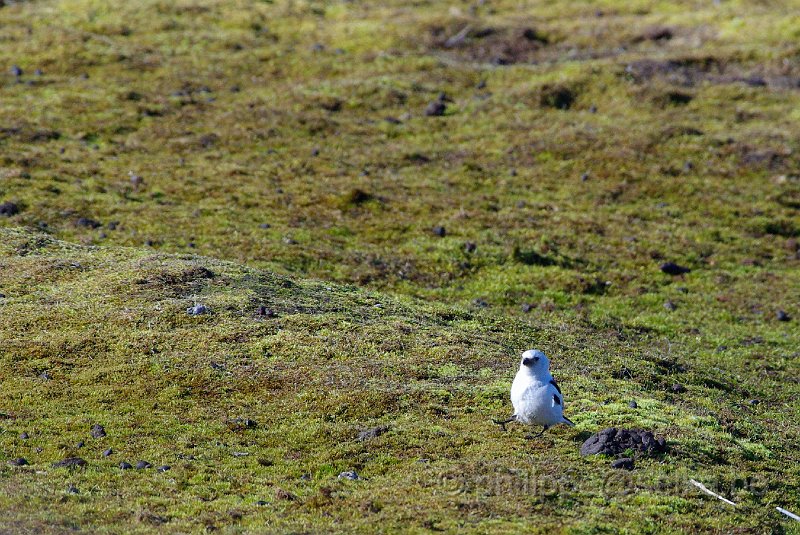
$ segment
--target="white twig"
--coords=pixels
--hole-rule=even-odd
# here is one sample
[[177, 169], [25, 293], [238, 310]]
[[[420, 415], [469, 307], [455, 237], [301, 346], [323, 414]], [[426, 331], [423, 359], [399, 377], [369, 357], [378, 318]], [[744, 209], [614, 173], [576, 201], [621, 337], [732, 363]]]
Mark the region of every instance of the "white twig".
[[800, 516], [797, 515], [787, 510], [780, 507], [776, 507], [777, 510], [781, 513], [795, 520], [796, 521], [800, 521]]
[[702, 491], [724, 502], [733, 506], [737, 506], [735, 503], [710, 490], [701, 483], [693, 479], [690, 479], [689, 482], [696, 486]]

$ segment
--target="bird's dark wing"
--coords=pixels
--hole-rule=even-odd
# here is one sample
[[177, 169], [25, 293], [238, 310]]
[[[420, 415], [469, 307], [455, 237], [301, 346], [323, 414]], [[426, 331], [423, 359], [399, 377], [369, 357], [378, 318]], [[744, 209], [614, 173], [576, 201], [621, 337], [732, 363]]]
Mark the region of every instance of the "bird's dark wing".
[[553, 395], [553, 400], [554, 404], [558, 405], [562, 405], [560, 397], [556, 394]]
[[550, 383], [552, 385], [555, 387], [559, 394], [561, 394], [560, 388], [559, 387], [556, 382], [554, 378], [551, 378]]

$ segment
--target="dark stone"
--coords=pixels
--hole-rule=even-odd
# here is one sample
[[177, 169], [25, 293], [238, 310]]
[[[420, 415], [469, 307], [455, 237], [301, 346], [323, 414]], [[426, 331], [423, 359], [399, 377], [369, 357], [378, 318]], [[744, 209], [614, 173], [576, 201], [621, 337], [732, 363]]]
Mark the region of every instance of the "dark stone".
[[71, 494], [77, 494], [79, 493], [79, 489], [73, 485], [69, 485], [67, 492]]
[[159, 466], [157, 469], [158, 472], [165, 472], [170, 470], [171, 468], [171, 466], [167, 465], [161, 465], [163, 466]]
[[777, 320], [783, 322], [787, 322], [791, 320], [791, 316], [783, 310], [778, 310], [776, 316]]
[[70, 457], [59, 461], [55, 462], [51, 465], [55, 468], [66, 467], [84, 467], [87, 463], [85, 460], [79, 457]]
[[671, 386], [670, 390], [674, 393], [681, 393], [686, 392], [686, 387], [680, 383], [676, 383]]
[[85, 445], [84, 441], [80, 441], [74, 446], [77, 448], [83, 448]]
[[638, 405], [636, 401], [635, 400], [631, 400], [628, 405], [629, 407], [634, 409], [638, 408]]
[[267, 223], [261, 223], [259, 226], [260, 229], [267, 229], [271, 228], [271, 225]]
[[669, 275], [675, 276], [685, 274], [690, 272], [690, 269], [679, 265], [672, 262], [666, 262], [661, 265], [660, 268], [661, 271]]
[[101, 438], [106, 436], [106, 432], [103, 426], [99, 424], [94, 424], [91, 429], [91, 436], [94, 438]]
[[621, 458], [612, 462], [611, 465], [612, 468], [617, 469], [634, 470], [634, 463], [633, 459], [629, 458]]
[[133, 468], [133, 466], [129, 463], [124, 461], [119, 464], [119, 468], [123, 470], [128, 470]]
[[20, 212], [20, 208], [16, 203], [9, 201], [0, 203], [0, 216], [4, 216], [9, 217], [14, 215]]
[[441, 237], [445, 237], [446, 235], [446, 231], [445, 227], [441, 226], [437, 226], [433, 228], [433, 233], [437, 236]]
[[477, 250], [477, 245], [473, 242], [467, 242], [464, 244], [464, 248], [465, 252], [469, 253], [473, 253]]
[[581, 447], [580, 451], [582, 455], [595, 455], [599, 454], [615, 456], [623, 453], [627, 450], [632, 450], [645, 455], [656, 455], [666, 452], [668, 446], [663, 438], [656, 438], [652, 432], [638, 429], [629, 430], [627, 429], [607, 428], [588, 438]]
[[441, 100], [436, 100], [429, 103], [424, 112], [426, 116], [432, 117], [435, 116], [442, 116], [445, 114], [447, 106], [446, 103]]
[[359, 441], [366, 441], [377, 437], [383, 434], [388, 431], [389, 427], [384, 425], [371, 428], [365, 429], [359, 432], [357, 439]]
[[199, 315], [206, 314], [208, 311], [207, 307], [201, 304], [199, 304], [191, 307], [187, 308], [187, 314], [192, 315]]
[[670, 300], [668, 300], [663, 305], [665, 309], [669, 311], [673, 311], [676, 310], [677, 306]]
[[14, 64], [10, 70], [11, 75], [17, 77], [21, 77], [24, 73], [24, 72], [19, 66], [15, 65]]
[[259, 316], [270, 317], [270, 318], [275, 317], [277, 317], [277, 313], [274, 311], [262, 305], [263, 306], [259, 306], [258, 313]]
[[248, 418], [236, 418], [232, 419], [226, 420], [226, 426], [233, 431], [241, 431], [249, 429], [255, 429], [258, 425], [256, 421]]
[[22, 432], [19, 436], [20, 439], [25, 440], [29, 439], [30, 437], [28, 433], [26, 432]]
[[588, 172], [584, 172], [584, 174], [583, 172], [580, 178], [582, 180], [580, 181], [587, 182], [590, 176]]
[[277, 488], [275, 492], [276, 499], [281, 500], [292, 501], [296, 500], [296, 496], [289, 492], [281, 488]]
[[23, 466], [28, 465], [28, 461], [21, 457], [20, 458], [16, 458], [8, 461], [8, 464], [12, 466]]
[[311, 156], [314, 157], [318, 156], [320, 154], [320, 150], [317, 148], [313, 148], [311, 152]]
[[576, 98], [575, 93], [570, 88], [560, 85], [552, 86], [548, 85], [543, 87], [540, 97], [540, 105], [546, 107], [562, 110], [569, 110]]
[[94, 219], [82, 217], [77, 220], [75, 224], [80, 227], [82, 227], [94, 229], [98, 228], [103, 225]]
[[256, 503], [256, 505], [260, 506], [264, 506], [269, 505], [270, 502], [268, 502], [264, 500], [258, 500]]
[[360, 479], [359, 475], [354, 471], [346, 471], [341, 473], [336, 477], [339, 479], [356, 480]]
[[477, 298], [472, 300], [472, 305], [478, 308], [485, 308], [489, 307], [489, 304], [485, 299], [481, 298]]
[[528, 313], [530, 312], [534, 309], [536, 305], [528, 303], [524, 303], [521, 307], [521, 309], [524, 313]]
[[107, 457], [113, 454], [113, 450], [112, 448], [108, 448], [102, 452], [103, 457]]
[[152, 465], [148, 462], [143, 460], [139, 460], [141, 461], [138, 461], [135, 467], [137, 470], [146, 469], [150, 468]]

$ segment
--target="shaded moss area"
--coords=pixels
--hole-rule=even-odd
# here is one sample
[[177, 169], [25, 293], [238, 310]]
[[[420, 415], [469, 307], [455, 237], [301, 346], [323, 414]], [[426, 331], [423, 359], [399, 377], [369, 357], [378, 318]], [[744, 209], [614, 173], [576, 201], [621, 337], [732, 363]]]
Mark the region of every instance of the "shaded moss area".
[[[151, 251], [69, 245], [29, 231], [3, 230], [0, 261], [3, 277], [1, 308], [0, 451], [0, 501], [4, 528], [22, 531], [115, 531], [120, 529], [180, 531], [224, 528], [229, 531], [416, 529], [479, 532], [566, 526], [576, 529], [726, 530], [732, 525], [780, 531], [782, 522], [770, 509], [797, 501], [798, 463], [792, 441], [798, 432], [796, 339], [779, 331], [719, 353], [700, 335], [669, 347], [660, 336], [639, 329], [570, 323], [521, 322], [373, 293], [331, 283], [302, 281], [198, 256], [157, 254]], [[576, 429], [555, 428], [538, 440], [527, 440], [519, 427], [504, 433], [490, 420], [508, 412], [507, 390], [519, 351], [533, 344], [549, 348]], [[636, 459], [636, 471], [620, 473], [609, 468], [609, 458], [581, 458], [578, 447], [592, 432], [609, 425], [649, 428], [669, 440], [669, 452], [662, 457]], [[688, 486], [688, 478], [700, 479], [742, 504], [735, 510], [706, 499]], [[82, 468], [56, 468], [50, 464], [77, 455], [88, 463]], [[120, 462], [148, 461], [153, 468], [121, 470]], [[337, 476], [353, 469], [361, 479], [351, 481]], [[93, 425], [103, 425], [107, 436], [94, 438]], [[29, 465], [17, 467], [4, 462], [22, 457]], [[206, 308], [204, 314], [188, 314], [198, 304]]]

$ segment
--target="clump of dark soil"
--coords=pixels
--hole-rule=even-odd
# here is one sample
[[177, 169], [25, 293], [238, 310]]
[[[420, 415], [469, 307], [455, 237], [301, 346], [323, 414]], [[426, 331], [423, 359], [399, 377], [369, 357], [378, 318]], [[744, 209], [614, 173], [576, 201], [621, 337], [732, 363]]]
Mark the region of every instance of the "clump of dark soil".
[[629, 450], [648, 456], [653, 456], [667, 452], [667, 445], [664, 438], [656, 438], [652, 432], [638, 429], [619, 429], [611, 427], [603, 430], [593, 435], [582, 444], [580, 451], [582, 455], [596, 455], [600, 454], [614, 456], [620, 455]]
[[434, 49], [446, 50], [464, 61], [505, 65], [536, 62], [539, 52], [552, 43], [552, 37], [540, 29], [531, 27], [509, 28], [482, 27], [462, 22], [445, 25], [437, 25], [429, 29], [429, 46]]
[[562, 110], [567, 110], [571, 108], [577, 98], [574, 90], [566, 86], [560, 85], [553, 86], [547, 85], [542, 87], [539, 100], [541, 106]]

